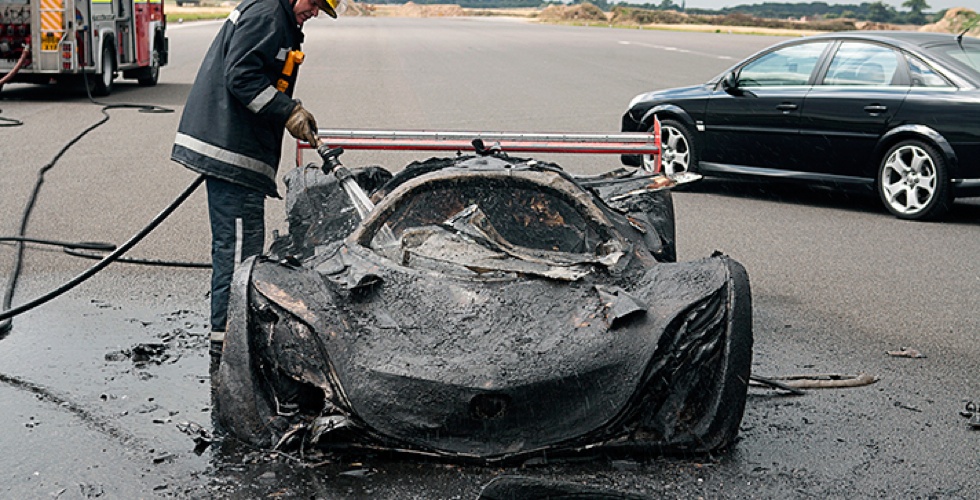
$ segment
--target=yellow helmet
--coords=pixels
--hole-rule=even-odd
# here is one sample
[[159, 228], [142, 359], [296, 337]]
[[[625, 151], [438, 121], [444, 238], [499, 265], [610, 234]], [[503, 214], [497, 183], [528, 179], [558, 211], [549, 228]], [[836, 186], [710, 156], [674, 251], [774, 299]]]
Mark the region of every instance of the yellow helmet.
[[316, 3], [320, 10], [324, 12], [332, 18], [336, 18], [346, 10], [347, 6], [347, 0], [316, 0]]

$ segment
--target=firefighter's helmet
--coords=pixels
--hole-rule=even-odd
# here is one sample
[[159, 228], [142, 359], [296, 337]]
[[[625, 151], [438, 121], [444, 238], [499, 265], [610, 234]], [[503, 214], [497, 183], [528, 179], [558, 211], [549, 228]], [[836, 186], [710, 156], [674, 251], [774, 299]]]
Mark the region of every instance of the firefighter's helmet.
[[333, 18], [337, 18], [341, 14], [345, 13], [347, 6], [347, 0], [315, 0], [317, 5], [321, 11], [325, 12], [328, 15]]

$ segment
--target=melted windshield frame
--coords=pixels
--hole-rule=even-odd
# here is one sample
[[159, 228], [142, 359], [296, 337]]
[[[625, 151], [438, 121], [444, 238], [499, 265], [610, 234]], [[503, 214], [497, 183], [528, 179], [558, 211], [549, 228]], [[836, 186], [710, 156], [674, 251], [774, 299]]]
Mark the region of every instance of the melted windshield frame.
[[376, 249], [381, 246], [377, 238], [387, 229], [397, 242], [406, 230], [435, 226], [448, 227], [451, 220], [472, 206], [478, 207], [494, 230], [509, 244], [536, 253], [559, 253], [594, 256], [599, 246], [609, 238], [609, 231], [602, 223], [593, 219], [562, 191], [516, 177], [496, 177], [464, 176], [457, 178], [436, 179], [414, 187], [402, 196], [374, 222], [361, 240], [368, 247]]

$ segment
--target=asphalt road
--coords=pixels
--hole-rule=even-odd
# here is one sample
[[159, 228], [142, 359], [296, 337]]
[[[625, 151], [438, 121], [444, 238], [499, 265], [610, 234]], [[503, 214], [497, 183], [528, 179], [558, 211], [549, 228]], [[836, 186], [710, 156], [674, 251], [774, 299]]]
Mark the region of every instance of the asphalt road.
[[[861, 388], [814, 390], [796, 398], [751, 388], [739, 443], [725, 455], [488, 468], [369, 459], [354, 463], [342, 460], [312, 468], [257, 453], [230, 461], [225, 454], [195, 453], [192, 437], [181, 430], [185, 421], [209, 425], [206, 357], [207, 271], [117, 264], [56, 300], [15, 319], [12, 333], [0, 342], [0, 484], [0, 498], [116, 498], [156, 497], [475, 498], [485, 482], [507, 473], [564, 480], [671, 498], [977, 498], [980, 494], [980, 436], [959, 413], [968, 400], [980, 402], [980, 250], [980, 203], [961, 199], [943, 223], [909, 223], [892, 218], [870, 198], [818, 190], [705, 180], [675, 195], [679, 260], [692, 260], [719, 249], [745, 264], [752, 281], [756, 340], [753, 373], [766, 376], [817, 373], [872, 374], [880, 381]], [[325, 128], [342, 128], [615, 133], [628, 100], [641, 91], [702, 82], [779, 37], [545, 26], [494, 18], [323, 20], [310, 22], [297, 94]], [[148, 114], [129, 109], [108, 110], [111, 119], [76, 143], [47, 174], [27, 230], [30, 237], [122, 243], [167, 205], [195, 176], [168, 160], [173, 135], [198, 64], [220, 23], [208, 22], [171, 26], [171, 62], [153, 89], [123, 81], [105, 102], [151, 103], [175, 110], [171, 114]], [[7, 85], [0, 96], [0, 117], [22, 120], [23, 126], [0, 128], [0, 236], [14, 235], [38, 173], [69, 140], [104, 117], [100, 108], [81, 94], [41, 86]], [[209, 238], [203, 192], [198, 192], [129, 255], [141, 258], [207, 262]], [[31, 244], [15, 297], [15, 306], [58, 286], [93, 262]], [[342, 158], [347, 165], [381, 164], [395, 170], [429, 154], [348, 152]], [[594, 173], [618, 167], [617, 157], [548, 157], [575, 173]], [[285, 227], [282, 201], [267, 202], [269, 232]], [[134, 346], [161, 343], [166, 349], [140, 364], [131, 355]], [[14, 246], [0, 242], [0, 277], [10, 274]], [[925, 358], [894, 358], [884, 352], [907, 347], [921, 351]], [[293, 147], [287, 142], [280, 172], [292, 167]]]

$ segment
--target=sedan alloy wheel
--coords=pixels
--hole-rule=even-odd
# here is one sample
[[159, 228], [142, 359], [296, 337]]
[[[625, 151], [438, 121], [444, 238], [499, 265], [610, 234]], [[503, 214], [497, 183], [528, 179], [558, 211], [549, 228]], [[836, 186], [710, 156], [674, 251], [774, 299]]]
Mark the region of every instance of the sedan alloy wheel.
[[[663, 174], [672, 175], [678, 173], [696, 171], [697, 156], [693, 148], [693, 140], [685, 127], [679, 122], [672, 120], [665, 120], [661, 123], [662, 159]], [[650, 157], [644, 157], [644, 161], [650, 161]]]
[[891, 213], [900, 218], [918, 220], [938, 217], [947, 211], [952, 201], [943, 159], [932, 147], [922, 142], [913, 140], [900, 143], [893, 147], [886, 156], [880, 168], [878, 182], [879, 194], [886, 207]]

